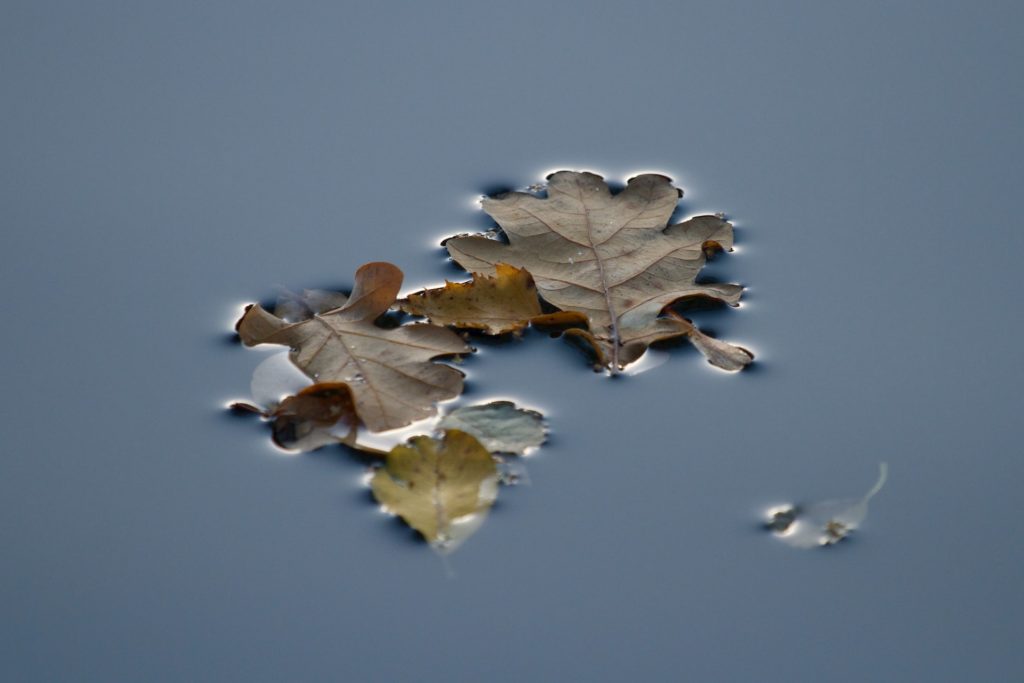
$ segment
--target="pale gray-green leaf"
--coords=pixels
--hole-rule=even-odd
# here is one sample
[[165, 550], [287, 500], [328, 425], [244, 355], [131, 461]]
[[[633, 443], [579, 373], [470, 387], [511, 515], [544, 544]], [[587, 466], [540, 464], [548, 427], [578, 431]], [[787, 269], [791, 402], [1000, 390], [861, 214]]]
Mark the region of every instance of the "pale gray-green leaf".
[[542, 415], [537, 412], [516, 407], [514, 403], [506, 401], [497, 401], [486, 404], [463, 407], [454, 410], [442, 418], [438, 426], [442, 429], [457, 429], [473, 435], [492, 453], [502, 453], [521, 454], [530, 449], [540, 446], [545, 440], [545, 429]]

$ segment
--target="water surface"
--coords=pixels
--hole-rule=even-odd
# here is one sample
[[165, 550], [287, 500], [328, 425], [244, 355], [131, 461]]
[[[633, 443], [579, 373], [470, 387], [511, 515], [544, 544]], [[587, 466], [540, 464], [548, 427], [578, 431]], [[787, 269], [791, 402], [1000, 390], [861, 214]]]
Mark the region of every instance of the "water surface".
[[[0, 13], [3, 91], [0, 279], [7, 294], [0, 494], [0, 656], [7, 679], [23, 681], [520, 680], [917, 681], [1005, 680], [1024, 676], [1020, 545], [1012, 541], [1024, 468], [1018, 443], [1021, 318], [1014, 303], [1022, 242], [1014, 199], [1021, 172], [1021, 10], [1007, 2], [966, 9], [953, 3], [713, 5], [678, 3], [377, 6], [312, 2], [286, 8], [269, 3], [144, 5], [8, 2]], [[684, 345], [656, 370], [614, 381], [586, 370], [577, 350], [539, 336], [482, 351], [466, 363], [471, 399], [512, 398], [547, 413], [553, 440], [529, 461], [531, 485], [505, 490], [484, 528], [452, 557], [456, 579], [404, 527], [377, 512], [360, 480], [364, 466], [333, 449], [297, 458], [280, 455], [256, 426], [224, 416], [224, 402], [244, 395], [260, 353], [226, 343], [241, 303], [274, 297], [276, 287], [345, 286], [362, 262], [388, 259], [404, 269], [411, 288], [455, 276], [436, 246], [442, 236], [488, 225], [471, 200], [496, 187], [525, 187], [556, 167], [594, 170], [619, 183], [639, 170], [665, 172], [686, 190], [681, 214], [725, 211], [737, 226], [739, 249], [714, 263], [707, 274], [749, 286], [744, 307], [701, 313], [696, 320], [759, 357], [752, 371], [733, 376], [715, 370]], [[758, 528], [761, 513], [774, 504], [860, 496], [884, 459], [891, 473], [864, 526], [848, 541], [822, 552], [788, 548]]]

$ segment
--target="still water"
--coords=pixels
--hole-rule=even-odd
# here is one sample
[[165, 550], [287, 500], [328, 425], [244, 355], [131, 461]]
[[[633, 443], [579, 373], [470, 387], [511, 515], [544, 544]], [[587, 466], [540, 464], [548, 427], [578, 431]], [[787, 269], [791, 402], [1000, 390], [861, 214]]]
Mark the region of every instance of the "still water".
[[[948, 3], [631, 4], [404, 5], [388, 9], [365, 3], [127, 5], [8, 1], [0, 12], [3, 105], [0, 279], [7, 295], [0, 492], [0, 655], [5, 681], [493, 680], [922, 681], [1011, 680], [1024, 677], [1022, 551], [1015, 539], [1024, 469], [1020, 445], [1021, 318], [1015, 301], [1022, 242], [1016, 203], [1023, 156], [1016, 66], [1024, 61], [1021, 11], [1010, 3], [967, 8]], [[405, 270], [408, 290], [458, 276], [437, 244], [446, 235], [489, 227], [473, 198], [496, 189], [525, 187], [557, 168], [587, 169], [618, 183], [640, 171], [664, 172], [686, 191], [680, 214], [725, 212], [737, 227], [737, 250], [708, 266], [706, 276], [747, 285], [744, 306], [695, 314], [702, 327], [756, 352], [757, 364], [737, 376], [717, 371], [684, 345], [649, 372], [612, 380], [588, 370], [576, 349], [540, 334], [480, 348], [466, 363], [467, 403], [505, 397], [546, 414], [552, 439], [528, 461], [530, 484], [504, 489], [485, 526], [449, 559], [455, 576], [408, 530], [376, 509], [364, 484], [364, 465], [333, 448], [294, 458], [273, 448], [263, 429], [225, 414], [226, 402], [247, 396], [251, 371], [266, 353], [232, 344], [229, 332], [244, 303], [274, 298], [278, 288], [347, 287], [362, 262], [387, 259]], [[827, 550], [802, 550], [780, 543], [758, 525], [773, 506], [863, 496], [886, 461], [889, 480], [853, 537]]]

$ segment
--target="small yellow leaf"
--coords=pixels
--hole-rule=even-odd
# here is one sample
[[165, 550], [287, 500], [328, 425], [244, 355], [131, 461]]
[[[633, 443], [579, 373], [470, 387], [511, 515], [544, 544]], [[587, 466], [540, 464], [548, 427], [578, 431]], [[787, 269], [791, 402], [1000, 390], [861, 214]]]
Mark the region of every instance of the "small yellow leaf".
[[531, 319], [542, 314], [536, 288], [530, 275], [526, 270], [498, 263], [493, 276], [474, 273], [472, 281], [461, 283], [448, 282], [443, 288], [430, 289], [410, 295], [401, 305], [401, 309], [411, 314], [427, 317], [435, 324], [448, 325], [465, 329], [477, 329], [495, 335], [522, 330], [528, 325]]
[[436, 549], [443, 552], [453, 550], [480, 526], [497, 495], [498, 471], [493, 457], [473, 436], [458, 430], [445, 430], [443, 439], [420, 436], [414, 437], [405, 444], [394, 447], [387, 455], [384, 467], [377, 471], [370, 482], [375, 499], [418, 531]]

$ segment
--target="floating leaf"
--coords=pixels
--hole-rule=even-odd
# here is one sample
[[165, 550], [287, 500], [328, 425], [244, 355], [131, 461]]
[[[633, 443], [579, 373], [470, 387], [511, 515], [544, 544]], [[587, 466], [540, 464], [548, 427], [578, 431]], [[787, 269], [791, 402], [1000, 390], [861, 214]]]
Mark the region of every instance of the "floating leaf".
[[450, 366], [430, 362], [435, 357], [470, 352], [470, 348], [455, 334], [446, 328], [427, 324], [404, 325], [393, 329], [385, 329], [373, 324], [394, 302], [402, 282], [402, 272], [392, 264], [376, 262], [364, 265], [356, 273], [354, 290], [343, 306], [295, 323], [287, 322], [256, 305], [249, 307], [236, 328], [246, 346], [268, 343], [290, 346], [291, 361], [316, 382], [344, 383], [350, 387], [359, 415], [372, 432], [395, 429], [435, 414], [437, 401], [453, 398], [462, 392], [463, 374]]
[[[271, 421], [272, 439], [280, 447], [291, 450], [310, 451], [322, 446], [342, 442], [356, 448], [355, 439], [359, 420], [349, 387], [344, 384], [325, 383], [314, 384], [289, 361], [287, 353], [279, 353], [266, 358], [254, 371], [251, 387], [254, 403], [236, 402], [230, 405], [233, 410], [257, 414]], [[340, 431], [339, 425], [348, 427], [347, 433]]]
[[474, 273], [472, 281], [463, 283], [447, 282], [443, 288], [430, 289], [410, 295], [401, 305], [402, 310], [412, 314], [427, 317], [434, 323], [468, 329], [478, 329], [493, 335], [522, 330], [534, 318], [542, 314], [536, 288], [530, 275], [526, 270], [500, 263], [495, 266], [494, 276]]
[[375, 473], [371, 481], [373, 494], [379, 502], [419, 532], [437, 550], [444, 552], [453, 550], [481, 525], [497, 494], [498, 472], [494, 457], [471, 435], [458, 430], [447, 430], [441, 440], [425, 436], [412, 437], [407, 444], [396, 446], [387, 454], [385, 465]]
[[866, 519], [870, 499], [880, 491], [886, 482], [888, 470], [886, 463], [881, 463], [879, 477], [876, 483], [861, 499], [850, 499], [827, 500], [806, 505], [788, 506], [772, 511], [770, 518], [766, 525], [780, 540], [795, 547], [810, 548], [831, 545], [842, 540]]
[[442, 429], [457, 429], [473, 435], [488, 450], [493, 453], [523, 454], [528, 449], [540, 446], [545, 440], [545, 432], [542, 415], [534, 411], [517, 408], [514, 403], [506, 401], [496, 401], [487, 404], [463, 407], [454, 410], [442, 418], [438, 426]]
[[[683, 298], [701, 296], [736, 304], [743, 288], [734, 284], [696, 284], [695, 279], [705, 262], [705, 252], [732, 248], [732, 225], [718, 217], [707, 215], [665, 227], [682, 193], [666, 177], [647, 173], [630, 179], [625, 190], [613, 195], [601, 177], [593, 174], [563, 171], [550, 175], [546, 199], [518, 191], [482, 200], [483, 209], [496, 220], [508, 238], [509, 244], [479, 236], [454, 237], [444, 242], [452, 258], [468, 271], [493, 276], [500, 262], [529, 270], [543, 299], [560, 309], [585, 314], [590, 330], [571, 330], [571, 334], [590, 344], [600, 363], [616, 371], [639, 358], [651, 342], [680, 336], [698, 339], [694, 325], [682, 319], [658, 317], [666, 306]], [[706, 343], [695, 343], [712, 362], [731, 369], [750, 363], [753, 355], [743, 350], [726, 354]]]
[[[271, 414], [273, 441], [283, 448], [307, 451], [338, 442], [354, 444], [359, 420], [350, 388], [342, 383], [323, 383], [309, 386], [298, 393], [283, 400]], [[347, 436], [340, 439], [331, 432], [339, 424], [349, 427]]]

